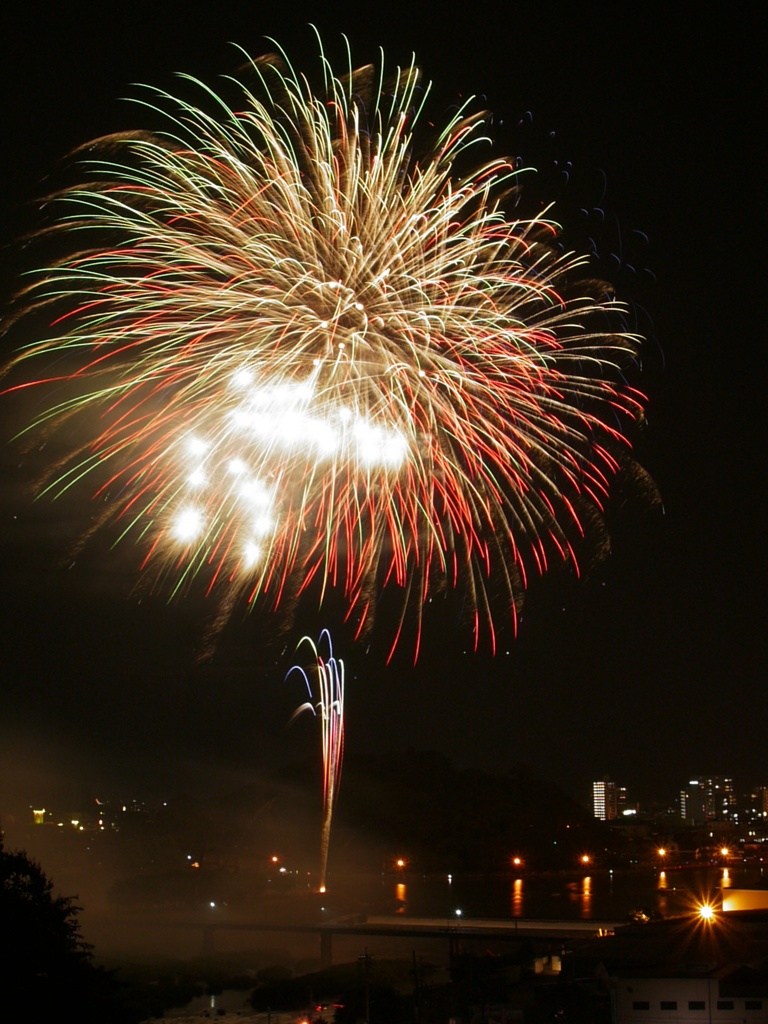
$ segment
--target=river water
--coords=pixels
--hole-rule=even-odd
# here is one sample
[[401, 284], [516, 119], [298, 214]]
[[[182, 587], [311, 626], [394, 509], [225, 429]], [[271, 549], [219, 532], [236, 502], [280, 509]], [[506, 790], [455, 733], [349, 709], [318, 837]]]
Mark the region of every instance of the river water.
[[501, 876], [422, 876], [405, 872], [401, 875], [383, 875], [376, 883], [371, 879], [365, 889], [370, 913], [401, 915], [405, 917], [445, 918], [447, 922], [459, 918], [522, 918], [563, 920], [624, 921], [633, 912], [642, 910], [649, 916], [669, 916], [691, 910], [698, 904], [718, 899], [723, 888], [762, 888], [768, 881], [761, 868], [697, 868], [666, 869], [636, 869], [632, 871], [569, 874]]

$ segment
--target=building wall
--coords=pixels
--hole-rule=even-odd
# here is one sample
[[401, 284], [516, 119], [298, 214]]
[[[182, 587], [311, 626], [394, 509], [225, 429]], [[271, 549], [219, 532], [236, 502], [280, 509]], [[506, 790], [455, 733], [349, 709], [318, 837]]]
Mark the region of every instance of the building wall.
[[620, 978], [613, 994], [613, 1024], [692, 1024], [764, 1024], [768, 1019], [768, 999], [737, 997], [720, 997], [718, 980], [707, 978]]
[[768, 910], [768, 890], [737, 889], [723, 890], [723, 912], [762, 910]]

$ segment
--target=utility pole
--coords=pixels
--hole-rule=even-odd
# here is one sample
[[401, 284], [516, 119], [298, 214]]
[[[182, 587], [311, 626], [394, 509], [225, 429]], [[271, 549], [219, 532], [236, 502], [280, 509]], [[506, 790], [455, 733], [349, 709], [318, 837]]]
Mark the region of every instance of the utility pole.
[[370, 969], [372, 959], [366, 947], [363, 955], [358, 958], [358, 963], [362, 966], [364, 973], [365, 1012], [365, 1024], [370, 1024]]
[[417, 963], [416, 954], [415, 950], [412, 950], [412, 962], [413, 964], [412, 973], [414, 981], [414, 1019], [416, 1024], [420, 1021], [421, 1015], [421, 988], [422, 974], [421, 965]]

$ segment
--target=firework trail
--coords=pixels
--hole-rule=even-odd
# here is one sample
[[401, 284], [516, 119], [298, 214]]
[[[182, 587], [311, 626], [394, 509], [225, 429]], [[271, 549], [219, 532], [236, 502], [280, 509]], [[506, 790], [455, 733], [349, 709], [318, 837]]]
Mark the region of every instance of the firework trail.
[[[54, 318], [48, 337], [23, 349], [14, 364], [25, 383], [47, 388], [47, 404], [32, 426], [81, 438], [70, 460], [54, 469], [43, 490], [55, 496], [88, 482], [118, 540], [131, 537], [142, 548], [142, 566], [173, 595], [201, 581], [231, 606], [234, 594], [277, 608], [314, 586], [321, 602], [331, 587], [341, 593], [358, 634], [368, 627], [381, 586], [402, 588], [402, 613], [393, 651], [409, 608], [420, 626], [422, 609], [437, 588], [462, 586], [471, 596], [474, 636], [494, 632], [491, 604], [501, 593], [512, 620], [530, 572], [544, 572], [551, 561], [575, 561], [572, 543], [602, 508], [631, 423], [642, 415], [642, 397], [623, 380], [639, 340], [622, 330], [625, 311], [604, 285], [586, 278], [585, 258], [558, 250], [558, 228], [545, 216], [512, 220], [520, 172], [508, 159], [476, 160], [486, 116], [463, 108], [434, 130], [423, 114], [429, 90], [415, 64], [389, 73], [371, 66], [336, 76], [321, 50], [321, 86], [315, 91], [281, 54], [252, 60], [223, 87], [238, 94], [231, 104], [198, 82], [200, 106], [154, 91], [145, 106], [165, 117], [165, 133], [126, 133], [95, 141], [76, 154], [83, 181], [51, 197], [59, 218], [49, 231], [73, 253], [40, 272], [20, 298], [23, 309]], [[44, 375], [31, 380], [27, 369], [41, 364]]]
[[[321, 831], [321, 848], [319, 886], [319, 892], [326, 892], [326, 877], [333, 809], [341, 778], [344, 741], [344, 663], [333, 656], [332, 638], [328, 630], [323, 629], [316, 645], [309, 637], [302, 638], [299, 645], [308, 644], [311, 649], [314, 660], [314, 673], [317, 683], [317, 694], [313, 693], [312, 683], [305, 669], [298, 665], [291, 667], [288, 676], [297, 671], [304, 680], [310, 700], [299, 707], [294, 713], [292, 720], [307, 710], [320, 719], [321, 725], [323, 770], [323, 819]], [[327, 645], [328, 656], [324, 659], [318, 651], [324, 640]]]

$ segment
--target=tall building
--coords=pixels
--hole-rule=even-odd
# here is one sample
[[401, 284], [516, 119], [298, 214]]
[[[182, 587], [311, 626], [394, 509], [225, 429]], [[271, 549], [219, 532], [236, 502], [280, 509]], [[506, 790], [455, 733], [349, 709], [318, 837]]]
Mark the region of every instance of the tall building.
[[751, 791], [746, 802], [747, 804], [747, 820], [759, 820], [768, 818], [768, 787], [764, 786], [758, 786]]
[[690, 824], [697, 824], [715, 820], [733, 820], [736, 816], [736, 800], [732, 779], [722, 776], [701, 776], [689, 781], [687, 787], [681, 790], [680, 797], [681, 818]]
[[708, 779], [710, 798], [714, 819], [719, 820], [732, 820], [738, 818], [737, 801], [732, 778], [716, 776]]
[[618, 817], [620, 788], [609, 777], [605, 777], [600, 781], [593, 782], [593, 812], [595, 817], [601, 820], [613, 820]]

